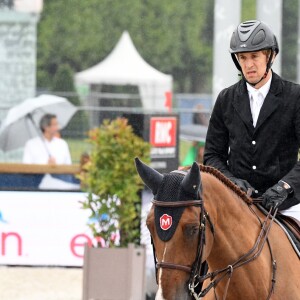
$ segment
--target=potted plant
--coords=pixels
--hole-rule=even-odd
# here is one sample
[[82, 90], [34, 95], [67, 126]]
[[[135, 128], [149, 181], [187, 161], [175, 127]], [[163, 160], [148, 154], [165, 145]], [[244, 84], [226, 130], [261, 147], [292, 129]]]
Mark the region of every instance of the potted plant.
[[[143, 265], [145, 253], [142, 248], [137, 248], [132, 245], [140, 245], [141, 198], [139, 193], [143, 185], [135, 169], [134, 157], [138, 156], [149, 163], [150, 151], [150, 145], [134, 133], [132, 128], [124, 118], [119, 118], [111, 121], [105, 120], [101, 126], [90, 131], [88, 140], [92, 146], [89, 162], [84, 165], [84, 172], [80, 175], [83, 188], [89, 193], [86, 199], [81, 206], [91, 212], [89, 226], [97, 243], [94, 248], [86, 246], [84, 262], [84, 299], [94, 298], [117, 299], [124, 299], [125, 287], [129, 288], [127, 299], [141, 299], [141, 295], [137, 293], [136, 281], [134, 287], [130, 286], [134, 277], [135, 282], [138, 277], [144, 278], [144, 274], [136, 274], [134, 268], [139, 260]], [[115, 286], [117, 280], [121, 284], [119, 292], [122, 297], [113, 297], [112, 293], [117, 293], [118, 288], [114, 287], [113, 292], [109, 283], [109, 269]], [[95, 289], [102, 294], [97, 296], [94, 292], [89, 293], [93, 281], [95, 281]], [[120, 259], [123, 255], [126, 259], [122, 267]], [[104, 295], [106, 286], [108, 288], [109, 298]], [[120, 272], [121, 268], [125, 272], [120, 281]], [[96, 273], [90, 269], [93, 265], [96, 269]], [[96, 262], [90, 260], [97, 255]], [[111, 253], [111, 260], [109, 263], [109, 253]], [[115, 279], [116, 271], [119, 275]], [[136, 268], [141, 271], [141, 266]], [[102, 281], [104, 286], [100, 287]], [[136, 298], [132, 296], [136, 293]]]

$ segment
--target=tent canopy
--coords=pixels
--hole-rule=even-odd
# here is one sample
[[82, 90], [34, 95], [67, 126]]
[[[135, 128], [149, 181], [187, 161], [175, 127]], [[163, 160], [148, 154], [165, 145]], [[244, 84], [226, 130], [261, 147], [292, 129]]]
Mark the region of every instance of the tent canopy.
[[140, 56], [131, 39], [129, 33], [125, 31], [112, 51], [103, 61], [88, 69], [80, 72], [75, 75], [75, 80], [77, 87], [83, 84], [88, 85], [100, 85], [104, 84], [111, 85], [138, 85], [144, 109], [166, 109], [165, 104], [165, 93], [172, 91], [172, 76], [163, 73], [157, 70], [150, 65]]

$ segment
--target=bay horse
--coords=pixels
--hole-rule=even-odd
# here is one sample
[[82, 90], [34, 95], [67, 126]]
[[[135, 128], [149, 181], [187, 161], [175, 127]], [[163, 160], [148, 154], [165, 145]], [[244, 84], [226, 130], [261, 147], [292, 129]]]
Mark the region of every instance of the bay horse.
[[[281, 299], [295, 300], [300, 299], [300, 261], [283, 230], [273, 219], [271, 212], [266, 216], [261, 212], [248, 195], [239, 189], [221, 173], [212, 167], [199, 165], [195, 161], [191, 168], [185, 172], [178, 171], [162, 174], [148, 166], [136, 158], [135, 162], [137, 170], [142, 180], [151, 190], [154, 196], [152, 207], [147, 217], [146, 223], [151, 235], [155, 262], [158, 287], [155, 300], [225, 299], [230, 300], [250, 300]], [[204, 260], [208, 265], [208, 272], [203, 272]]]

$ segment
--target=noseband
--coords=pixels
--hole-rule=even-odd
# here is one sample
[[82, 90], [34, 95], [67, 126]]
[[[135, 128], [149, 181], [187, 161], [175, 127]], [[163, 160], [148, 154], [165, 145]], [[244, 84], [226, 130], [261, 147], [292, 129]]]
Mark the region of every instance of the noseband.
[[[152, 202], [154, 206], [173, 208], [183, 207], [196, 206], [200, 207], [200, 226], [198, 242], [196, 258], [191, 267], [183, 265], [167, 262], [157, 262], [155, 248], [153, 241], [152, 240], [153, 251], [156, 269], [162, 268], [180, 270], [189, 273], [190, 275], [188, 286], [195, 286], [195, 279], [201, 272], [202, 261], [204, 245], [205, 245], [205, 241], [206, 219], [210, 225], [210, 230], [214, 236], [214, 227], [207, 212], [205, 210], [204, 205], [202, 200], [190, 200], [169, 202], [154, 200], [153, 198]], [[156, 282], [157, 280], [157, 271], [156, 273]]]

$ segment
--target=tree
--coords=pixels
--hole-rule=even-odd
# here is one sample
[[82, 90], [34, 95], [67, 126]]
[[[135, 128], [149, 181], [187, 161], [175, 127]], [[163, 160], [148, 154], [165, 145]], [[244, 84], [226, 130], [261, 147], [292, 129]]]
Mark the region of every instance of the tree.
[[[62, 64], [58, 66], [58, 68], [53, 79], [53, 86], [52, 88], [54, 92], [63, 92], [67, 91], [75, 94], [72, 96], [68, 97], [68, 100], [76, 106], [80, 106], [81, 104], [79, 99], [76, 95], [73, 81], [73, 77], [74, 73], [71, 67], [67, 64]], [[71, 137], [83, 137], [88, 130], [89, 126], [88, 125], [88, 119], [86, 113], [83, 111], [77, 111], [67, 126], [62, 130], [62, 134]]]
[[105, 240], [107, 246], [114, 246], [115, 242], [115, 234], [118, 228], [120, 232], [120, 246], [126, 246], [130, 243], [140, 244], [141, 200], [138, 193], [143, 187], [142, 182], [136, 171], [133, 158], [137, 156], [143, 160], [149, 162], [150, 152], [150, 144], [146, 142], [134, 134], [132, 127], [128, 124], [126, 119], [119, 118], [112, 121], [105, 120], [101, 126], [90, 131], [89, 134], [89, 141], [92, 145], [92, 151], [90, 157], [90, 162], [84, 166], [86, 173], [81, 174], [81, 182], [89, 194], [86, 201], [82, 202], [83, 208], [89, 210], [91, 214], [90, 218], [95, 221], [89, 224], [93, 234], [96, 239], [101, 238]]
[[69, 64], [74, 71], [80, 71], [97, 63], [108, 55], [120, 37], [124, 30], [128, 30], [138, 50], [146, 61], [163, 72], [173, 74], [175, 81], [175, 90], [179, 92], [197, 92], [203, 90], [208, 91], [211, 79], [207, 72], [211, 72], [212, 39], [207, 39], [202, 28], [212, 28], [213, 3], [209, 0], [186, 2], [179, 0], [171, 0], [161, 1], [157, 0], [147, 1], [133, 0], [113, 1], [105, 0], [101, 1], [93, 0], [86, 1], [74, 0], [45, 0], [44, 11], [39, 25], [38, 36], [38, 87], [53, 87], [53, 77], [59, 66], [64, 63]]
[[[119, 39], [124, 30], [128, 30], [139, 52], [146, 61], [159, 70], [174, 75], [174, 92], [211, 92], [212, 78], [212, 62], [214, 1], [209, 0], [193, 1], [171, 0], [124, 0], [120, 1], [106, 0], [91, 0], [87, 1], [75, 0], [44, 0], [44, 8], [38, 29], [38, 63], [37, 82], [39, 87], [53, 88], [53, 78], [60, 65], [66, 63], [76, 72], [83, 70], [103, 60], [111, 51]], [[283, 1], [282, 52], [282, 73], [285, 78], [295, 80], [296, 72], [298, 0]], [[251, 0], [242, 0], [242, 20], [256, 19], [256, 2]]]

